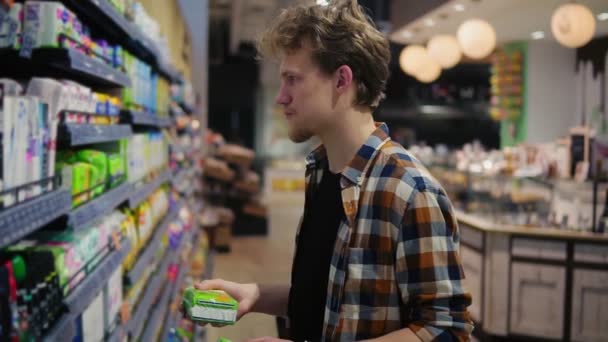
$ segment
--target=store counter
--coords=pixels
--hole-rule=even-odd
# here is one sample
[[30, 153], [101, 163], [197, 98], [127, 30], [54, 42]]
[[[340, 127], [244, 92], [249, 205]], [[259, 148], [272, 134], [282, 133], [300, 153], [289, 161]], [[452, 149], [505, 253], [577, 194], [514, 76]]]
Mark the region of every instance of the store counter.
[[493, 337], [501, 337], [513, 340], [535, 337], [558, 340], [585, 341], [608, 341], [608, 312], [606, 308], [608, 301], [608, 234], [568, 231], [559, 229], [526, 227], [498, 224], [478, 216], [456, 211], [461, 233], [461, 255], [468, 286], [473, 298], [473, 303], [469, 309], [476, 323], [475, 334], [482, 340]]

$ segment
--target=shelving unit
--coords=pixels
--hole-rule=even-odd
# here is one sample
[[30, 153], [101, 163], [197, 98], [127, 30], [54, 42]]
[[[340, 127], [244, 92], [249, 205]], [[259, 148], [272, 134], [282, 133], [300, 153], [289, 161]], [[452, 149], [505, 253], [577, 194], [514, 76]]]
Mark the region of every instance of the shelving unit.
[[[0, 211], [0, 248], [10, 245], [43, 228], [54, 229], [64, 228], [74, 231], [84, 231], [114, 211], [126, 208], [135, 209], [163, 185], [170, 181], [173, 175], [168, 167], [144, 184], [125, 182], [74, 208], [71, 190], [61, 188]], [[159, 222], [148, 243], [137, 258], [132, 269], [122, 274], [125, 285], [140, 280], [152, 262], [158, 262], [157, 269], [147, 282], [128, 322], [118, 326], [105, 337], [105, 341], [123, 341], [126, 336], [132, 341], [139, 339], [145, 341], [156, 339], [166, 328], [161, 324], [174, 316], [167, 305], [179, 295], [180, 286], [188, 272], [188, 267], [180, 267], [179, 274], [173, 282], [167, 281], [167, 270], [171, 263], [179, 263], [180, 250], [186, 240], [192, 239], [195, 228], [184, 234], [177, 249], [168, 248], [159, 262], [156, 258], [162, 241], [172, 222], [179, 218], [179, 209], [185, 203], [180, 203]], [[121, 89], [140, 82], [131, 78], [124, 68], [117, 68], [78, 50], [67, 48], [32, 48], [27, 41], [28, 32], [23, 32], [24, 41], [20, 50], [6, 48], [0, 49], [0, 77], [24, 80], [34, 77], [46, 77], [77, 82], [97, 93], [93, 99], [102, 105], [104, 96], [111, 96], [106, 113], [122, 106], [114, 102]], [[114, 8], [109, 0], [58, 0], [77, 16], [78, 21], [91, 30], [91, 38], [105, 40], [112, 45], [116, 44], [133, 56], [149, 65], [154, 73], [174, 84], [184, 82], [175, 67], [162, 60], [160, 51], [142, 30]], [[76, 150], [89, 145], [104, 144], [98, 149], [115, 153], [115, 146], [109, 144], [131, 137], [134, 132], [156, 131], [172, 127], [175, 123], [172, 117], [141, 111], [123, 110], [120, 115], [120, 122], [107, 125], [71, 122], [78, 120], [89, 122], [111, 122], [98, 120], [100, 115], [89, 113], [70, 113], [78, 117], [70, 122], [63, 117], [58, 127], [57, 136], [58, 150]], [[108, 279], [116, 272], [132, 249], [135, 242], [124, 236], [120, 242], [110, 247], [93, 269], [71, 291], [61, 302], [62, 316], [54, 323], [50, 332], [39, 340], [48, 341], [71, 341], [83, 332], [82, 315], [108, 284]], [[6, 13], [5, 3], [0, 0], [0, 23]], [[159, 94], [160, 89], [168, 89], [164, 82], [153, 91]], [[181, 104], [192, 116], [193, 108]], [[192, 173], [181, 172], [181, 177], [192, 177]], [[191, 197], [193, 191], [188, 191], [180, 197]], [[194, 150], [187, 150], [190, 157]], [[174, 191], [174, 198], [180, 198]]]
[[117, 125], [108, 125], [78, 124], [68, 123], [60, 126], [60, 143], [66, 146], [77, 146], [101, 143], [117, 141], [121, 139], [130, 137], [132, 134], [132, 130], [130, 126], [121, 124]]
[[151, 181], [141, 186], [135, 188], [132, 194], [129, 199], [129, 208], [134, 209], [153, 193], [157, 189], [163, 184], [169, 181], [171, 177], [171, 170], [165, 170], [158, 175]]
[[89, 224], [103, 217], [111, 212], [121, 204], [127, 200], [133, 187], [128, 183], [126, 182], [106, 192], [100, 196], [81, 206], [69, 212], [68, 217], [68, 226], [73, 229], [76, 230], [87, 228]]
[[166, 233], [170, 223], [177, 218], [178, 210], [176, 209], [165, 215], [163, 219], [158, 225], [155, 231], [151, 237], [148, 244], [138, 258], [134, 266], [130, 271], [126, 273], [125, 277], [129, 282], [131, 284], [135, 283], [137, 279], [141, 277], [145, 270], [153, 260], [160, 244], [162, 236]]
[[16, 242], [54, 220], [66, 214], [70, 211], [72, 204], [72, 200], [70, 191], [66, 189], [58, 189], [14, 206], [0, 211], [0, 247], [4, 247]]
[[102, 290], [111, 274], [121, 265], [131, 248], [131, 242], [126, 238], [122, 239], [120, 249], [114, 249], [102, 259], [93, 271], [64, 299], [64, 305], [66, 306], [67, 312], [64, 316], [44, 339], [46, 341], [71, 341], [77, 334], [76, 317], [82, 313], [99, 293]]
[[79, 18], [103, 31], [104, 36], [115, 41], [141, 59], [152, 65], [158, 73], [168, 80], [174, 83], [179, 83], [181, 79], [177, 71], [170, 66], [160, 62], [159, 56], [159, 52], [150, 40], [139, 27], [129, 21], [112, 7], [108, 0], [90, 0], [86, 1], [76, 0], [63, 0], [62, 2], [77, 14]]
[[87, 55], [79, 51], [71, 49], [55, 48], [40, 48], [32, 50], [30, 58], [21, 56], [19, 51], [11, 50], [4, 50], [0, 52], [3, 63], [0, 69], [5, 77], [27, 78], [32, 76], [66, 78], [66, 77], [84, 84], [114, 87], [131, 86], [131, 81], [127, 74]]
[[121, 113], [121, 122], [128, 123], [134, 126], [146, 126], [156, 128], [165, 128], [171, 125], [171, 117], [160, 117], [155, 114], [146, 112], [134, 111], [127, 110]]
[[127, 334], [133, 338], [140, 336], [155, 299], [160, 290], [165, 283], [166, 273], [168, 267], [170, 263], [174, 258], [175, 252], [170, 249], [168, 249], [165, 254], [158, 268], [157, 267], [158, 272], [154, 275], [153, 275], [148, 284], [131, 317], [131, 319], [123, 329], [123, 334]]

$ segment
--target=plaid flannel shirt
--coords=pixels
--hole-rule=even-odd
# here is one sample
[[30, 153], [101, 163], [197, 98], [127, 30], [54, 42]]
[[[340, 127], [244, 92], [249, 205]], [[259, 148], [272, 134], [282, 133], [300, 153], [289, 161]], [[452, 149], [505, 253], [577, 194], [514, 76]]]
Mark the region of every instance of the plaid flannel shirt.
[[[423, 341], [468, 340], [473, 327], [467, 308], [472, 298], [463, 285], [464, 277], [459, 254], [459, 231], [450, 201], [442, 188], [421, 164], [404, 148], [390, 139], [386, 124], [378, 124], [375, 132], [371, 135], [352, 161], [342, 172], [341, 187], [346, 220], [341, 223], [331, 261], [322, 341], [351, 341], [379, 337], [394, 331], [408, 327]], [[306, 174], [306, 194], [307, 198], [320, 182], [327, 157], [322, 145], [308, 156]]]

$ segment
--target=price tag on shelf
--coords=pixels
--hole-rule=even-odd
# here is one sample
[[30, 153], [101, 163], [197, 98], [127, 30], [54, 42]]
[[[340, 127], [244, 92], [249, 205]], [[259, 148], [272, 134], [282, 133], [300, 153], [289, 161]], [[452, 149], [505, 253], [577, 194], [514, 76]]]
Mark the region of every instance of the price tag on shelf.
[[114, 245], [115, 250], [120, 250], [121, 248], [121, 237], [119, 232], [115, 231], [112, 234], [113, 245]]
[[122, 324], [124, 325], [129, 322], [129, 321], [131, 318], [131, 308], [128, 302], [124, 302], [121, 306], [121, 307], [120, 311]]

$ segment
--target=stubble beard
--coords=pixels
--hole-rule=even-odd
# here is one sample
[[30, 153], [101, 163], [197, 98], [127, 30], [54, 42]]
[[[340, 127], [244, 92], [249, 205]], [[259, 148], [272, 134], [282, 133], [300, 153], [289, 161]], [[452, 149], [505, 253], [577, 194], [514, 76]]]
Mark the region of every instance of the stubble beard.
[[308, 130], [303, 128], [291, 127], [290, 127], [288, 131], [288, 133], [290, 140], [295, 143], [302, 143], [307, 141], [312, 138], [314, 134]]

